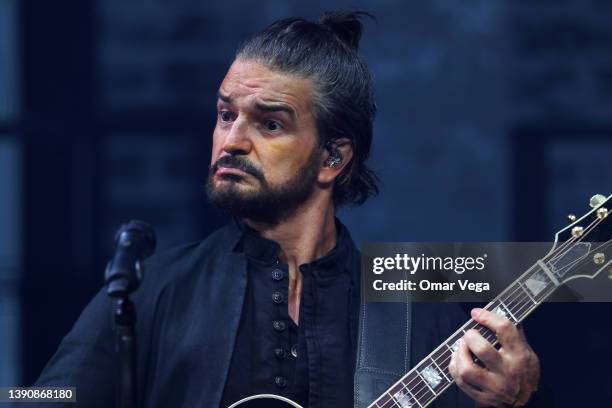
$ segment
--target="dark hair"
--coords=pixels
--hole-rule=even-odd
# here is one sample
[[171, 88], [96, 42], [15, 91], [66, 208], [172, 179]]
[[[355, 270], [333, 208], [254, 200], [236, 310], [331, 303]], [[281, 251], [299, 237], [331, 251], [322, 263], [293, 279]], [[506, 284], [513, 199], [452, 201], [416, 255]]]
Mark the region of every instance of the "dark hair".
[[358, 46], [362, 31], [361, 17], [371, 15], [364, 12], [340, 12], [324, 12], [316, 23], [302, 18], [289, 18], [275, 22], [245, 42], [237, 52], [236, 59], [252, 59], [272, 69], [310, 79], [314, 85], [314, 115], [316, 120], [320, 147], [329, 147], [338, 138], [349, 138], [353, 145], [353, 158], [336, 180], [333, 195], [334, 204], [338, 206], [346, 204], [359, 205], [378, 193], [378, 177], [364, 164], [370, 153], [373, 131], [373, 122], [376, 110], [371, 75], [364, 60], [358, 55]]

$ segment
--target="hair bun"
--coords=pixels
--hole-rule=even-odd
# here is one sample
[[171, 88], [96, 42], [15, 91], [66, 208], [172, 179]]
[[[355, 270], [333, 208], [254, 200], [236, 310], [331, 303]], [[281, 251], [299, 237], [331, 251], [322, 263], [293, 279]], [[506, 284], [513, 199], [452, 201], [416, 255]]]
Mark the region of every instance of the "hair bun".
[[357, 50], [362, 33], [363, 26], [360, 19], [364, 16], [374, 18], [370, 13], [359, 11], [330, 11], [322, 14], [319, 19], [319, 23], [327, 29], [334, 33], [341, 41], [353, 49]]

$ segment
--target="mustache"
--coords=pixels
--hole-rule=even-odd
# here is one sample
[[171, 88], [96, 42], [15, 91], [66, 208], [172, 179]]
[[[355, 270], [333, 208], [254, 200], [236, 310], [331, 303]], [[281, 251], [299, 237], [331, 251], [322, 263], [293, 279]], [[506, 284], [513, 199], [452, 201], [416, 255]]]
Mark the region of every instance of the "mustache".
[[215, 174], [220, 167], [234, 168], [242, 171], [246, 173], [251, 175], [260, 181], [265, 183], [265, 177], [262, 171], [246, 159], [236, 156], [227, 155], [218, 159], [210, 168], [211, 174]]

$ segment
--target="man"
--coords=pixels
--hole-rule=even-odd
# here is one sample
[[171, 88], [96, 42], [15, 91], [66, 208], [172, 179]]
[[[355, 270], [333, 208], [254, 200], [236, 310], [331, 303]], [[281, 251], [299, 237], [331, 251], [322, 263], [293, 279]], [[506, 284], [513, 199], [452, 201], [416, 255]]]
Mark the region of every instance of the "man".
[[[365, 163], [370, 150], [375, 106], [369, 70], [356, 52], [362, 29], [359, 19], [364, 13], [325, 13], [318, 22], [290, 18], [273, 24], [243, 44], [220, 87], [207, 192], [210, 200], [234, 215], [234, 221], [202, 242], [153, 257], [143, 287], [133, 296], [138, 312], [138, 392], [142, 407], [225, 407], [249, 395], [268, 393], [283, 395], [309, 407], [340, 407], [365, 406], [377, 396], [367, 385], [377, 383], [373, 371], [393, 373], [406, 367], [387, 369], [384, 362], [362, 363], [378, 352], [363, 340], [373, 332], [367, 327], [364, 310], [359, 321], [359, 255], [345, 227], [334, 216], [340, 205], [360, 204], [377, 192], [376, 179]], [[475, 331], [467, 332], [449, 367], [460, 388], [482, 406], [524, 405], [538, 383], [539, 362], [519, 330], [503, 318], [485, 311], [474, 311], [472, 317], [497, 333], [503, 347], [498, 352]], [[108, 298], [101, 292], [89, 305], [42, 374], [37, 385], [76, 385], [81, 406], [113, 407], [116, 361]], [[412, 330], [422, 326], [420, 340], [412, 333], [412, 346], [388, 349], [381, 335], [378, 354], [417, 355], [448, 335], [457, 322], [450, 307], [423, 304], [412, 311]], [[447, 400], [447, 407], [461, 404], [459, 397]], [[382, 382], [383, 389], [397, 379], [392, 375]], [[485, 367], [475, 364], [471, 352], [479, 358]], [[393, 325], [383, 329], [390, 334], [397, 328]], [[356, 370], [361, 377], [353, 386]], [[394, 307], [378, 305], [388, 312]], [[361, 324], [360, 346], [357, 331]]]

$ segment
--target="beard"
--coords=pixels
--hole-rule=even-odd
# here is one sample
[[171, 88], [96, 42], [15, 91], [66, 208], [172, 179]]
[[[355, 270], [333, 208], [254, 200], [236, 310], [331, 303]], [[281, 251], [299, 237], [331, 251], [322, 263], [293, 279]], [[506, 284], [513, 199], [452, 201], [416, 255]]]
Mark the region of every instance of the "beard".
[[[216, 206], [223, 209], [240, 218], [247, 218], [257, 222], [275, 225], [295, 213], [296, 209], [310, 197], [315, 187], [320, 165], [319, 160], [319, 150], [315, 149], [304, 166], [299, 169], [289, 180], [278, 186], [271, 186], [266, 179], [264, 173], [245, 158], [240, 156], [225, 156], [216, 161], [210, 168], [206, 185], [206, 191], [209, 201]], [[237, 175], [225, 175], [223, 185], [215, 186], [213, 179], [214, 175], [220, 166], [230, 167], [239, 169], [249, 174], [259, 181], [260, 186], [257, 191], [242, 191], [238, 185], [243, 178]]]

